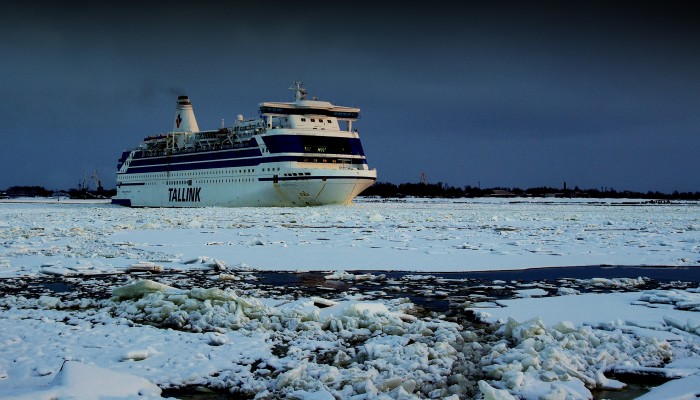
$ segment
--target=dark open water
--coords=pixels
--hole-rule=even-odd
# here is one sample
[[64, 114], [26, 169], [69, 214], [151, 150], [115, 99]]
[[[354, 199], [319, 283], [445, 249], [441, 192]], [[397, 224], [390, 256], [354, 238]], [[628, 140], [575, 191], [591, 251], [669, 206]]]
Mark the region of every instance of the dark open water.
[[[537, 268], [518, 270], [509, 270], [466, 272], [431, 272], [427, 271], [417, 272], [395, 271], [347, 271], [357, 274], [371, 273], [376, 275], [385, 274], [388, 279], [400, 279], [407, 275], [413, 275], [434, 276], [439, 278], [455, 280], [475, 280], [492, 281], [496, 280], [509, 281], [528, 281], [555, 280], [569, 278], [574, 279], [611, 278], [631, 278], [646, 277], [654, 280], [666, 282], [681, 281], [700, 283], [700, 266], [678, 267], [650, 267], [628, 266], [582, 266], [580, 267], [559, 267]], [[272, 284], [286, 284], [298, 282], [299, 273], [276, 272], [260, 272], [256, 274], [265, 282]]]

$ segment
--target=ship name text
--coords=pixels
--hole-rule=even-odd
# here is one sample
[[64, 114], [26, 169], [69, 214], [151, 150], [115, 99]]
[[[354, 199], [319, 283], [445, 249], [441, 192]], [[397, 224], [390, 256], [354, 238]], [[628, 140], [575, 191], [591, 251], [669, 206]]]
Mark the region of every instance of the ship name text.
[[195, 188], [191, 187], [189, 188], [169, 188], [169, 202], [200, 202], [200, 194], [201, 188]]

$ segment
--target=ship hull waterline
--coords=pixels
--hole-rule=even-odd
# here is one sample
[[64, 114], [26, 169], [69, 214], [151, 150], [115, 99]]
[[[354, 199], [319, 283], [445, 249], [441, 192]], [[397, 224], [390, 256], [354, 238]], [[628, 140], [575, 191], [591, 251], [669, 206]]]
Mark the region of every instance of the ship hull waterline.
[[303, 177], [292, 179], [282, 179], [271, 177], [262, 177], [246, 182], [241, 182], [233, 184], [224, 182], [206, 183], [196, 183], [180, 185], [169, 185], [165, 182], [156, 183], [161, 188], [155, 189], [151, 186], [138, 185], [122, 188], [119, 195], [112, 199], [113, 204], [134, 207], [204, 207], [209, 206], [232, 207], [288, 207], [301, 206], [344, 205], [351, 204], [355, 197], [376, 181], [376, 174], [371, 171], [362, 171], [364, 176], [335, 176], [331, 175]]

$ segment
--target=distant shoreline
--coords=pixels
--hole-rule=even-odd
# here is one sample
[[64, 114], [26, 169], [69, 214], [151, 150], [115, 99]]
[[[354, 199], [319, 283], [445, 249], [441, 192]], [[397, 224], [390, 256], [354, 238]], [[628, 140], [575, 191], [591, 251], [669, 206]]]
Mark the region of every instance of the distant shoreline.
[[[663, 200], [661, 201], [642, 198], [609, 197], [593, 198], [577, 197], [567, 198], [555, 197], [508, 197], [494, 196], [472, 197], [429, 197], [415, 196], [393, 197], [369, 196], [358, 196], [353, 203], [393, 202], [424, 201], [432, 201], [441, 200], [455, 202], [459, 202], [493, 200], [509, 201], [511, 203], [527, 203], [531, 202], [552, 203], [570, 202], [573, 203], [579, 202], [596, 203], [607, 202], [618, 205], [663, 205], [698, 204], [698, 200], [677, 199], [673, 200]], [[74, 199], [67, 197], [18, 197], [16, 198], [0, 198], [0, 204], [55, 204], [59, 205], [64, 204], [68, 205], [73, 204], [112, 204], [110, 198], [104, 199]]]
[[0, 199], [0, 203], [21, 204], [25, 203], [42, 204], [111, 204], [111, 199], [73, 199], [66, 197], [56, 198], [34, 197], [23, 197], [21, 198], [12, 198]]
[[[682, 192], [675, 190], [671, 193], [652, 191], [643, 192], [627, 190], [619, 191], [610, 187], [593, 188], [583, 189], [576, 186], [570, 188], [565, 181], [563, 187], [559, 188], [541, 186], [524, 189], [516, 187], [493, 187], [485, 188], [468, 186], [460, 187], [454, 187], [442, 182], [434, 183], [405, 183], [395, 184], [388, 182], [376, 182], [359, 194], [356, 198], [372, 198], [376, 197], [392, 199], [415, 198], [433, 198], [456, 199], [485, 198], [518, 198], [522, 199], [539, 198], [586, 199], [638, 199], [648, 200], [658, 203], [673, 200], [700, 201], [700, 191], [690, 191]], [[52, 190], [39, 186], [13, 186], [4, 190], [0, 190], [0, 200], [20, 198], [62, 198], [96, 200], [110, 199], [117, 194], [116, 189], [105, 189], [100, 187], [96, 190], [80, 189], [58, 190]]]
[[537, 187], [525, 189], [514, 187], [497, 187], [485, 188], [468, 186], [460, 187], [454, 187], [441, 182], [435, 183], [403, 183], [398, 185], [386, 182], [377, 182], [362, 192], [359, 197], [375, 196], [391, 198], [413, 197], [456, 198], [471, 198], [494, 197], [517, 198], [619, 198], [655, 200], [700, 200], [700, 191], [690, 192], [680, 192], [676, 190], [669, 194], [656, 191], [641, 192], [628, 190], [618, 191], [613, 188], [605, 187], [598, 189], [582, 189], [577, 186], [570, 188], [564, 183], [563, 188], [543, 187]]

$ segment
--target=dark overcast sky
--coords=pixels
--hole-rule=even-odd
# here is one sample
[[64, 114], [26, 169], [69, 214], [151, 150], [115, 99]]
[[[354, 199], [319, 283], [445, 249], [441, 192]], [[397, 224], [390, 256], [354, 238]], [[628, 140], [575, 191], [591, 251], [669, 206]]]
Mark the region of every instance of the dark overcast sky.
[[1, 158], [0, 189], [15, 185], [40, 185], [54, 189], [76, 187], [80, 178], [97, 170], [106, 187], [114, 187], [117, 159], [122, 150], [137, 145], [145, 136], [171, 130], [176, 95], [189, 94], [201, 129], [213, 129], [241, 114], [255, 115], [259, 101], [291, 101], [290, 83], [302, 79], [311, 95], [341, 105], [360, 107], [363, 113], [357, 123], [370, 166], [377, 168], [379, 182], [417, 182], [423, 171], [430, 182], [488, 187], [578, 186], [582, 188], [612, 187], [618, 190], [700, 191], [700, 25], [693, 2], [657, 1], [465, 2], [459, 5], [436, 1], [410, 6], [347, 2], [255, 2], [221, 5], [217, 2], [25, 2], [4, 6], [0, 18]]

